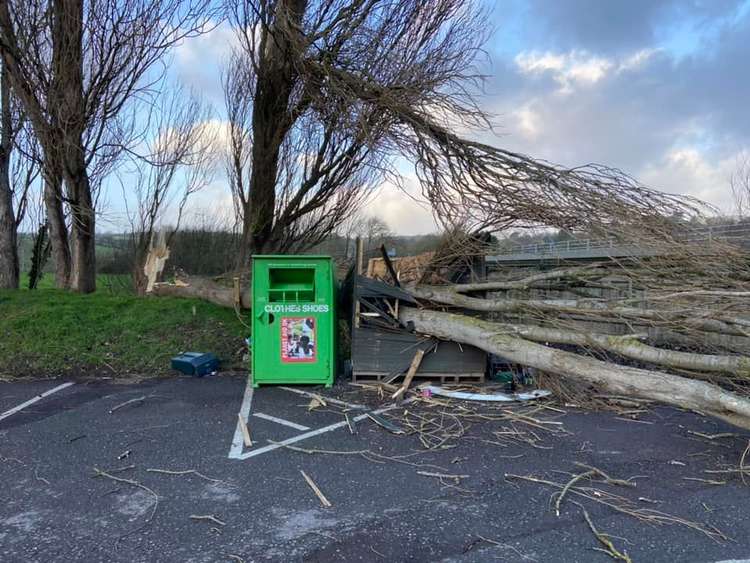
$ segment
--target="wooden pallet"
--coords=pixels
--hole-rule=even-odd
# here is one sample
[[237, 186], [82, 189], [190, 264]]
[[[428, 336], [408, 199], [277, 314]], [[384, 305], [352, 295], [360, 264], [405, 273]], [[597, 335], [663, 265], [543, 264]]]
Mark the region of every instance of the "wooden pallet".
[[[482, 383], [486, 380], [484, 373], [452, 373], [418, 372], [414, 375], [414, 379], [430, 380], [442, 383]], [[393, 373], [371, 372], [358, 372], [352, 372], [352, 382], [378, 382], [385, 381], [393, 377]], [[394, 380], [397, 381], [406, 374], [404, 373]]]

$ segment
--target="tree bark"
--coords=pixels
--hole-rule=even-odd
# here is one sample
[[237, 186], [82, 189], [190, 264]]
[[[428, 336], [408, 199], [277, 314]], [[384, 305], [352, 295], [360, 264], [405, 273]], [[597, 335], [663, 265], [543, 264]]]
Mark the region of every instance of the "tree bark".
[[744, 356], [714, 355], [685, 352], [657, 348], [644, 343], [634, 337], [600, 334], [528, 325], [515, 325], [502, 323], [502, 330], [527, 340], [571, 345], [583, 347], [591, 346], [629, 358], [648, 363], [681, 369], [709, 372], [721, 372], [732, 373], [750, 378], [750, 358]]
[[53, 43], [51, 96], [53, 100], [52, 130], [59, 133], [61, 145], [49, 148], [61, 157], [62, 173], [71, 210], [72, 261], [71, 288], [79, 293], [90, 293], [96, 290], [95, 225], [95, 212], [86, 162], [86, 153], [82, 137], [86, 127], [83, 88], [83, 56], [82, 49], [84, 13], [83, 0], [57, 0], [53, 5], [52, 39]]
[[65, 174], [65, 181], [71, 202], [72, 216], [72, 225], [71, 229], [72, 241], [72, 271], [71, 288], [81, 293], [90, 293], [95, 291], [96, 287], [95, 223], [95, 214], [88, 177], [85, 165]]
[[70, 288], [71, 274], [71, 254], [68, 230], [65, 221], [62, 198], [62, 179], [61, 174], [57, 172], [50, 158], [46, 158], [43, 166], [44, 188], [44, 201], [47, 218], [52, 254], [55, 266], [55, 284], [57, 288], [66, 289]]
[[607, 392], [653, 400], [709, 414], [745, 429], [750, 429], [750, 400], [705, 382], [660, 372], [616, 365], [591, 358], [530, 342], [507, 334], [501, 325], [461, 315], [403, 307], [398, 317], [404, 322], [412, 322], [418, 332], [475, 346], [518, 363], [547, 372], [592, 384]]
[[[236, 295], [233, 288], [226, 287], [204, 278], [191, 277], [184, 280], [179, 280], [176, 284], [166, 283], [159, 283], [155, 284], [151, 293], [156, 296], [165, 296], [202, 299], [223, 307], [236, 307]], [[244, 309], [250, 309], [252, 302], [250, 288], [241, 290], [239, 308]]]
[[[635, 307], [616, 306], [590, 299], [581, 300], [571, 299], [540, 300], [510, 299], [487, 299], [472, 297], [458, 293], [449, 287], [435, 286], [416, 286], [408, 288], [409, 292], [417, 298], [477, 311], [509, 313], [524, 312], [540, 312], [561, 315], [587, 315], [597, 318], [622, 318], [636, 320], [650, 320], [662, 323], [670, 321], [677, 322], [683, 326], [699, 330], [739, 336], [748, 336], [742, 325], [735, 326], [732, 321], [737, 319], [726, 319], [696, 318], [674, 310], [643, 309]], [[480, 284], [475, 284], [475, 289]]]
[[13, 204], [13, 195], [10, 174], [11, 156], [13, 145], [13, 129], [9, 79], [4, 63], [0, 72], [0, 118], [2, 130], [0, 134], [0, 289], [17, 289], [19, 285], [19, 264], [17, 240], [17, 227]]
[[290, 126], [289, 107], [296, 71], [290, 53], [296, 52], [290, 43], [292, 37], [300, 28], [308, 0], [279, 0], [276, 4], [272, 30], [262, 29], [264, 36], [260, 46], [262, 50], [253, 105], [252, 126], [253, 133], [252, 166], [249, 188], [249, 196], [244, 210], [242, 239], [238, 259], [238, 270], [247, 269], [252, 254], [268, 251], [269, 241], [273, 230], [276, 206], [276, 185], [281, 145]]

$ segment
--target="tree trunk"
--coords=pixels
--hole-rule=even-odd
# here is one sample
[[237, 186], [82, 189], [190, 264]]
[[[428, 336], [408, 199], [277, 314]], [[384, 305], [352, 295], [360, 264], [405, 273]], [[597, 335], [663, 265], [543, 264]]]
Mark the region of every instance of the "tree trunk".
[[76, 292], [89, 293], [96, 290], [95, 234], [95, 215], [91, 190], [86, 164], [86, 152], [83, 141], [83, 135], [86, 128], [84, 87], [83, 56], [84, 0], [58, 0], [52, 4], [52, 78], [50, 86], [50, 103], [57, 111], [51, 115], [51, 126], [48, 132], [45, 152], [48, 156], [53, 151], [55, 160], [59, 159], [71, 213], [72, 263], [71, 286]]
[[239, 296], [239, 303], [237, 303], [237, 296], [233, 288], [222, 286], [208, 279], [195, 277], [189, 277], [174, 284], [166, 283], [158, 283], [154, 285], [152, 294], [156, 296], [166, 296], [188, 298], [202, 299], [223, 307], [234, 307], [238, 304], [240, 309], [251, 309], [251, 292], [249, 288], [241, 289]]
[[2, 65], [0, 77], [0, 118], [2, 129], [0, 140], [0, 289], [17, 289], [19, 285], [19, 263], [17, 241], [17, 228], [15, 215], [13, 207], [13, 199], [10, 172], [11, 153], [13, 145], [13, 138], [10, 93], [10, 86], [5, 65]]
[[644, 362], [675, 368], [698, 371], [732, 373], [750, 378], [750, 358], [743, 356], [715, 355], [693, 353], [657, 348], [644, 343], [634, 337], [601, 334], [529, 325], [515, 325], [502, 323], [502, 330], [530, 341], [572, 345], [582, 347], [591, 346], [629, 358]]
[[252, 164], [248, 199], [244, 212], [242, 237], [238, 259], [238, 271], [247, 269], [252, 254], [266, 252], [273, 229], [276, 204], [276, 184], [278, 172], [280, 148], [291, 124], [289, 117], [289, 105], [296, 72], [289, 54], [295, 50], [290, 44], [291, 37], [298, 33], [307, 4], [307, 0], [279, 0], [276, 5], [272, 30], [262, 29], [261, 56], [253, 105], [252, 127], [253, 131]]
[[473, 345], [491, 353], [497, 354], [511, 361], [547, 372], [592, 384], [607, 392], [653, 400], [709, 414], [743, 428], [750, 429], [750, 400], [705, 382], [660, 372], [616, 365], [591, 358], [534, 343], [507, 334], [501, 325], [462, 315], [403, 307], [399, 315], [400, 321], [413, 323], [418, 332], [450, 340]]
[[69, 237], [64, 214], [62, 198], [62, 179], [61, 174], [57, 172], [49, 157], [45, 159], [43, 170], [44, 182], [44, 200], [49, 230], [49, 234], [55, 268], [55, 284], [57, 288], [66, 289], [70, 288], [71, 274], [71, 255]]
[[72, 218], [72, 273], [71, 286], [73, 290], [82, 293], [90, 293], [95, 291], [96, 287], [95, 223], [95, 215], [88, 176], [84, 165], [73, 171], [66, 174], [65, 180], [71, 200]]
[[[699, 330], [738, 336], [748, 336], [743, 326], [734, 326], [732, 317], [714, 319], [710, 318], [696, 318], [679, 311], [654, 309], [645, 309], [634, 307], [616, 306], [590, 299], [553, 299], [545, 300], [500, 298], [496, 299], [486, 299], [468, 296], [457, 292], [448, 286], [417, 286], [408, 288], [409, 292], [417, 298], [476, 311], [509, 313], [530, 312], [541, 312], [559, 315], [586, 315], [598, 318], [614, 318], [657, 321], [663, 323], [670, 321], [678, 323], [682, 326]], [[473, 284], [474, 289], [481, 284]]]

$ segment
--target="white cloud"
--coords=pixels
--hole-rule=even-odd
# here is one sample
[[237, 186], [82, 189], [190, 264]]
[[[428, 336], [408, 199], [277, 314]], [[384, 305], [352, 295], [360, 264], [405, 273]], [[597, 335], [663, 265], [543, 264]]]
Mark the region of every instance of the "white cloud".
[[639, 177], [645, 184], [668, 192], [688, 194], [714, 205], [727, 214], [732, 212], [732, 196], [730, 186], [730, 179], [736, 168], [743, 150], [717, 160], [711, 160], [698, 147], [682, 147], [670, 150], [660, 160], [645, 167]]
[[519, 53], [515, 58], [516, 65], [523, 74], [540, 75], [549, 73], [560, 86], [559, 94], [571, 94], [577, 87], [595, 84], [604, 78], [615, 65], [613, 61], [604, 57], [596, 56], [584, 51], [573, 50], [567, 53], [561, 53], [526, 51]]
[[193, 90], [202, 93], [218, 105], [223, 102], [220, 75], [220, 70], [237, 44], [236, 36], [227, 23], [223, 23], [204, 34], [184, 40], [173, 50], [173, 62], [171, 71], [178, 80]]
[[564, 53], [529, 51], [524, 51], [518, 54], [514, 60], [516, 65], [522, 74], [531, 75], [539, 75], [550, 74], [559, 85], [558, 94], [571, 94], [578, 88], [594, 86], [611, 74], [637, 70], [644, 66], [659, 49], [651, 48], [644, 48], [622, 57], [612, 58], [597, 56], [582, 50], [574, 50]]
[[540, 114], [534, 107], [534, 103], [527, 103], [519, 109], [513, 112], [513, 117], [515, 118], [518, 129], [523, 136], [529, 140], [534, 140], [540, 135], [542, 127]]
[[645, 48], [637, 51], [620, 62], [617, 71], [621, 72], [637, 70], [643, 66], [656, 54], [662, 50], [657, 48]]
[[434, 233], [439, 230], [432, 215], [430, 205], [422, 199], [416, 177], [406, 177], [404, 190], [390, 182], [386, 182], [378, 188], [377, 193], [368, 203], [363, 210], [363, 215], [376, 217], [383, 220], [393, 232], [402, 235], [414, 235]]

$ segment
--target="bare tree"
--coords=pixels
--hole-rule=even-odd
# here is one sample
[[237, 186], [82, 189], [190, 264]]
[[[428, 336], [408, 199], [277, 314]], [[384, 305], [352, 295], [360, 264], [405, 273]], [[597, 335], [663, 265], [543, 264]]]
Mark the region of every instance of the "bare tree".
[[126, 192], [133, 191], [137, 205], [130, 215], [132, 244], [135, 257], [133, 271], [134, 285], [139, 293], [145, 292], [147, 280], [144, 269], [148, 254], [153, 245], [158, 231], [162, 239], [161, 243], [168, 248], [182, 221], [187, 202], [192, 195], [206, 186], [211, 180], [214, 167], [216, 132], [207, 127], [211, 114], [209, 108], [195, 95], [186, 94], [182, 88], [175, 88], [165, 97], [157, 111], [153, 138], [148, 144], [148, 155], [135, 161], [137, 167], [134, 187], [126, 187]]
[[[245, 81], [248, 97], [241, 114], [250, 116], [250, 145], [243, 223], [243, 246], [249, 253], [284, 247], [279, 241], [296, 221], [334, 201], [337, 194], [360, 193], [387, 175], [397, 183], [401, 178], [394, 158], [404, 156], [414, 163], [424, 196], [429, 200], [439, 221], [449, 230], [459, 227], [467, 231], [544, 225], [565, 229], [630, 233], [665, 232], [674, 224], [664, 217], [690, 216], [698, 210], [695, 202], [647, 189], [618, 170], [597, 166], [567, 169], [460, 137], [454, 130], [485, 131], [490, 128], [489, 118], [479, 107], [473, 94], [482, 79], [474, 65], [486, 35], [483, 12], [473, 3], [462, 0], [392, 0], [307, 2], [303, 0], [245, 0], [230, 4], [231, 20], [237, 33], [243, 63], [230, 66], [229, 72]], [[234, 85], [228, 98], [233, 101], [241, 89]], [[296, 166], [302, 173], [289, 172]]]
[[13, 187], [11, 183], [11, 156], [16, 132], [13, 117], [10, 89], [7, 73], [3, 64], [0, 73], [0, 122], [1, 126], [0, 137], [0, 288], [7, 289], [17, 289], [19, 282], [19, 265], [17, 239], [17, 222], [13, 202]]
[[747, 219], [750, 214], [750, 155], [743, 153], [738, 160], [737, 167], [730, 179], [730, 186], [734, 202], [735, 212], [740, 220]]
[[0, 288], [17, 288], [19, 284], [20, 266], [18, 243], [18, 231], [26, 216], [30, 206], [33, 207], [36, 202], [31, 191], [39, 175], [38, 145], [26, 119], [10, 89], [9, 79], [4, 67], [0, 63], [0, 133]]
[[242, 199], [243, 241], [239, 265], [246, 265], [250, 253], [265, 251], [301, 250], [319, 243], [360, 206], [369, 189], [376, 185], [382, 176], [385, 154], [381, 133], [383, 117], [376, 109], [323, 96], [324, 84], [301, 77], [298, 67], [299, 41], [307, 41], [302, 37], [325, 33], [329, 39], [344, 39], [344, 35], [333, 29], [326, 29], [331, 22], [324, 16], [329, 9], [345, 10], [342, 2], [310, 3], [290, 0], [266, 1], [245, 0], [230, 6], [231, 18], [239, 39], [239, 47], [225, 74], [224, 81], [229, 117], [240, 116], [233, 125], [246, 139], [244, 153], [246, 163], [244, 176], [245, 195]]
[[[7, 66], [13, 88], [20, 99], [44, 150], [45, 174], [51, 203], [54, 195], [61, 198], [60, 181], [64, 182], [64, 200], [70, 208], [72, 219], [72, 286], [76, 291], [89, 292], [95, 290], [95, 187], [98, 173], [106, 169], [129, 139], [121, 137], [122, 123], [118, 121], [127, 105], [138, 95], [148, 96], [154, 80], [152, 74], [170, 48], [183, 39], [203, 32], [214, 11], [210, 0], [14, 0], [0, 3], [0, 54]], [[62, 242], [57, 240], [54, 245], [62, 247]]]

